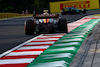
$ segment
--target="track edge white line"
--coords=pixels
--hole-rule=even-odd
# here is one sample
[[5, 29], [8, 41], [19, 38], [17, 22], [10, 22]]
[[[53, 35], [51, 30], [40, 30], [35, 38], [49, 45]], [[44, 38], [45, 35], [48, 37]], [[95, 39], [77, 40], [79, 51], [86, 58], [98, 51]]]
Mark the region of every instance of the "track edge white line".
[[2, 53], [1, 55], [0, 53], [0, 58], [6, 55], [15, 50], [28, 43], [33, 40], [34, 40], [39, 37], [43, 36], [43, 34], [42, 34], [40, 35], [39, 35], [23, 43], [18, 45], [18, 46], [15, 47], [7, 51]]

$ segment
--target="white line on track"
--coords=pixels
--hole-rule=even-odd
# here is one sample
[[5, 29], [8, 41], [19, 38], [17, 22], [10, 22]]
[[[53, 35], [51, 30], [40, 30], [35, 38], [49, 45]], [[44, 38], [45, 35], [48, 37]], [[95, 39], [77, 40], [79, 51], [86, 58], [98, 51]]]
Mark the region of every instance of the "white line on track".
[[58, 40], [60, 38], [51, 38], [47, 39], [37, 39], [33, 41], [42, 41], [53, 40]]
[[71, 39], [65, 40], [61, 40], [58, 42], [64, 42], [75, 41], [82, 41], [82, 38], [74, 38], [76, 39]]
[[0, 60], [0, 64], [12, 64], [25, 63], [29, 63], [33, 61], [35, 59], [33, 58], [26, 58], [22, 59], [10, 59]]
[[77, 48], [73, 47], [67, 47], [65, 48], [53, 49], [50, 51], [64, 51], [73, 50], [73, 51]]
[[27, 51], [23, 52], [12, 52], [5, 56], [14, 56], [27, 55], [39, 55], [44, 51]]
[[0, 55], [0, 59], [2, 57], [15, 50], [28, 43], [31, 41], [32, 41], [39, 37], [43, 36], [43, 34], [40, 35], [29, 40], [13, 48], [1, 54]]
[[50, 46], [47, 45], [45, 46], [28, 46], [22, 47], [16, 50], [20, 50], [29, 49], [46, 49]]
[[[42, 44], [53, 44], [55, 42], [53, 41], [49, 42], [32, 42], [27, 44], [27, 45], [31, 45]], [[42, 41], [40, 39], [38, 40], [34, 40], [37, 41]], [[43, 39], [43, 41], [44, 41], [44, 40]]]
[[56, 44], [53, 46], [66, 46], [75, 45], [79, 45], [79, 42], [70, 42], [72, 43], [68, 43], [60, 44]]

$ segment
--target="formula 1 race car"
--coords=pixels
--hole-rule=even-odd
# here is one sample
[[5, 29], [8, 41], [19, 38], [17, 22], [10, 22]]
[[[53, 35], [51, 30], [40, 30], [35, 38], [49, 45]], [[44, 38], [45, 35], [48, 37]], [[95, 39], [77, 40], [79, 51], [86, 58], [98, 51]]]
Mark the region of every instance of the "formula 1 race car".
[[59, 33], [57, 32], [63, 33], [67, 33], [67, 23], [66, 19], [59, 19], [59, 15], [57, 14], [41, 14], [34, 16], [34, 19], [30, 20], [26, 20], [25, 23], [25, 34], [28, 35], [39, 34], [43, 33], [41, 34], [52, 33], [57, 33], [55, 32]]
[[86, 14], [86, 11], [88, 10], [84, 9], [81, 10], [74, 7], [68, 8], [70, 7], [67, 8], [63, 8], [63, 10], [61, 12], [62, 15], [69, 14], [82, 14], [80, 13]]

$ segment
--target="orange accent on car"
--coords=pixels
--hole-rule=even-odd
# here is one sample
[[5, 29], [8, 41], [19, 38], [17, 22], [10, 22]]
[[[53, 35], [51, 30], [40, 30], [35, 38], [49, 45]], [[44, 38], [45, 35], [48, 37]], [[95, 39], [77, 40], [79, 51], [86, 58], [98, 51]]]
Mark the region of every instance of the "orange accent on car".
[[44, 23], [49, 23], [49, 19], [43, 19]]

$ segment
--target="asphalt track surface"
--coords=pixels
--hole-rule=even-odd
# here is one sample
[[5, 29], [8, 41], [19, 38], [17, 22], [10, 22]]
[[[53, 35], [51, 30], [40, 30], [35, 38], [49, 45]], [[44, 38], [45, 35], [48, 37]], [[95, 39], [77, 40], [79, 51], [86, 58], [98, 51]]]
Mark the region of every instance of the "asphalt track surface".
[[[24, 30], [24, 21], [28, 19], [32, 19], [32, 17], [26, 17], [22, 18], [15, 18], [4, 20], [0, 20], [0, 54], [1, 54], [6, 51], [24, 42], [36, 36], [37, 35], [25, 35]], [[65, 18], [68, 22], [72, 22], [80, 19], [85, 16], [90, 15], [96, 14], [100, 14], [100, 10], [90, 10], [92, 11], [88, 11], [87, 14], [82, 14], [70, 15], [66, 14], [68, 15], [62, 15], [64, 16], [60, 15], [61, 18]]]

